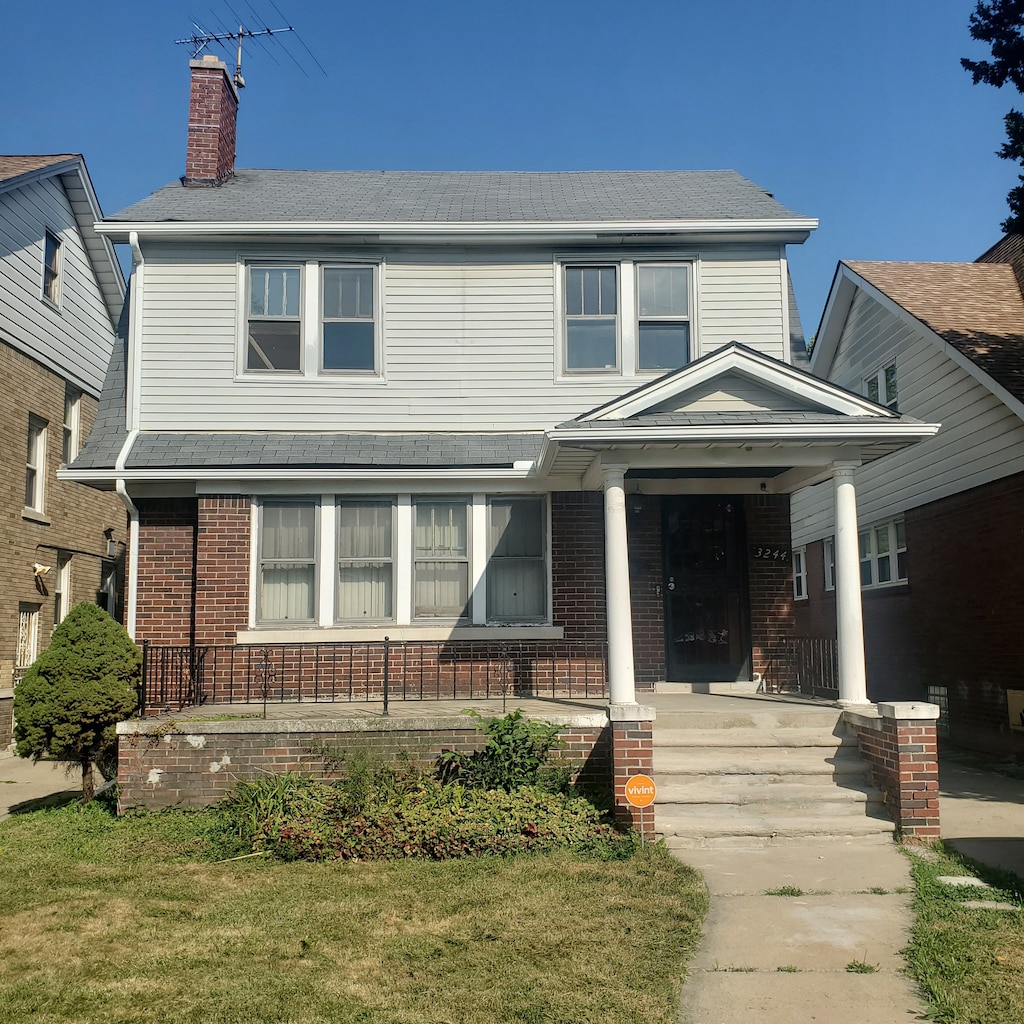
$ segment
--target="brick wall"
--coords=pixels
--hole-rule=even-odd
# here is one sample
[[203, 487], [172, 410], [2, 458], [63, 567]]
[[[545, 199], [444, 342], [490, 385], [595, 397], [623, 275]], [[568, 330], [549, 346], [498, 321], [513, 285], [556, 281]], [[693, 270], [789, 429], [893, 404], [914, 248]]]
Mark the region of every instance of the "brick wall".
[[[0, 547], [0, 692], [10, 688], [18, 638], [19, 606], [38, 608], [38, 651], [44, 650], [54, 626], [54, 589], [58, 551], [71, 553], [71, 605], [97, 599], [108, 551], [104, 530], [111, 528], [117, 566], [122, 571], [127, 536], [125, 508], [116, 495], [74, 483], [58, 480], [56, 475], [62, 456], [65, 379], [0, 340], [0, 377], [5, 383], [5, 400], [0, 406], [0, 511], [3, 522], [3, 543]], [[47, 422], [43, 517], [24, 516], [27, 438], [30, 414]], [[97, 402], [83, 394], [80, 409], [81, 437], [86, 438], [94, 423]], [[52, 567], [50, 572], [37, 580], [31, 567], [35, 562]]]
[[612, 747], [614, 810], [617, 821], [622, 825], [636, 829], [649, 839], [653, 839], [655, 835], [655, 811], [653, 802], [644, 807], [633, 806], [626, 797], [626, 785], [628, 780], [635, 775], [653, 776], [653, 720], [612, 721]]
[[551, 499], [553, 622], [563, 626], [567, 640], [605, 640], [605, 592], [603, 494], [591, 492], [555, 492]]
[[[118, 766], [119, 810], [139, 805], [153, 809], [175, 805], [202, 806], [226, 797], [238, 780], [255, 778], [270, 772], [299, 771], [319, 778], [338, 773], [339, 762], [347, 753], [368, 752], [385, 759], [407, 753], [413, 762], [429, 768], [443, 749], [474, 750], [483, 746], [484, 738], [479, 730], [464, 727], [464, 719], [411, 729], [406, 722], [394, 721], [395, 728], [354, 729], [352, 724], [326, 723], [322, 729], [294, 728], [283, 722], [251, 723], [125, 723], [120, 729], [142, 730], [120, 733]], [[581, 785], [607, 788], [611, 771], [610, 728], [596, 725], [568, 727], [559, 734], [565, 745], [556, 755], [576, 767]]]
[[891, 706], [884, 703], [880, 705], [881, 715], [850, 711], [844, 712], [844, 719], [857, 736], [860, 751], [871, 766], [875, 784], [882, 792], [887, 810], [898, 828], [901, 838], [906, 841], [932, 841], [940, 837], [938, 764], [935, 719], [898, 717], [900, 705]]
[[201, 496], [198, 500], [198, 523], [196, 581], [196, 642], [200, 644], [233, 644], [237, 631], [247, 628], [249, 615], [251, 503], [249, 497], [231, 496]]
[[950, 736], [956, 742], [984, 749], [1013, 750], [1024, 756], [1024, 735], [1010, 731], [1005, 690], [1021, 687], [1021, 640], [1024, 618], [1024, 473], [1020, 474], [909, 511], [906, 515], [910, 583], [922, 682], [948, 687]]
[[[779, 644], [793, 633], [794, 622], [792, 560], [766, 560], [749, 557], [748, 568], [752, 662], [752, 671], [763, 675], [770, 670], [772, 685], [785, 690], [792, 683], [790, 667], [775, 654]], [[791, 542], [789, 495], [750, 495], [744, 499], [747, 548], [761, 547], [789, 551]]]
[[13, 739], [13, 722], [12, 718], [13, 702], [13, 696], [4, 696], [0, 695], [0, 752], [9, 746]]
[[198, 508], [196, 498], [147, 499], [136, 500], [139, 513], [139, 560], [136, 621], [136, 639], [162, 645], [186, 645], [192, 643], [196, 593], [194, 584], [197, 549]]

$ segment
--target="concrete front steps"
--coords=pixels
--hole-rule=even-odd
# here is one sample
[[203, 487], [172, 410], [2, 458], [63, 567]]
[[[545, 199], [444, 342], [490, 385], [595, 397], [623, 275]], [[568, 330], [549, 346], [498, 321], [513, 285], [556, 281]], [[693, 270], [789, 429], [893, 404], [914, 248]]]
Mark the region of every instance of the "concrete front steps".
[[654, 769], [658, 790], [655, 807], [656, 828], [671, 849], [764, 845], [796, 840], [856, 839], [866, 842], [891, 842], [894, 828], [852, 736], [846, 730], [839, 709], [825, 705], [752, 697], [680, 697], [654, 699], [658, 714], [654, 724]]

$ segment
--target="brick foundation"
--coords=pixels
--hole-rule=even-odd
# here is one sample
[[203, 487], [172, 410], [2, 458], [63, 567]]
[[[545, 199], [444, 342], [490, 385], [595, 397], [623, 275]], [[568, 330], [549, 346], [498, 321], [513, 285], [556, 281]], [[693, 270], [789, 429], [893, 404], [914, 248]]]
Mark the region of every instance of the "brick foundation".
[[13, 694], [9, 690], [6, 694], [0, 692], [0, 751], [9, 746], [13, 740]]
[[906, 703], [880, 703], [877, 710], [845, 711], [844, 720], [857, 736], [860, 751], [871, 766], [875, 785], [882, 791], [886, 806], [904, 842], [931, 841], [940, 837], [938, 766], [936, 736], [937, 705]]
[[[119, 811], [138, 806], [154, 809], [171, 806], [204, 806], [228, 796], [236, 782], [274, 772], [296, 771], [323, 778], [336, 777], [339, 760], [345, 755], [363, 750], [386, 759], [407, 753], [413, 762], [429, 768], [442, 750], [475, 750], [483, 746], [484, 736], [478, 729], [467, 727], [465, 717], [441, 719], [394, 719], [370, 723], [353, 720], [325, 721], [312, 728], [309, 721], [130, 721], [119, 725]], [[607, 790], [611, 772], [611, 732], [602, 715], [580, 716], [559, 735], [564, 744], [555, 755], [578, 769], [577, 783], [598, 790]]]

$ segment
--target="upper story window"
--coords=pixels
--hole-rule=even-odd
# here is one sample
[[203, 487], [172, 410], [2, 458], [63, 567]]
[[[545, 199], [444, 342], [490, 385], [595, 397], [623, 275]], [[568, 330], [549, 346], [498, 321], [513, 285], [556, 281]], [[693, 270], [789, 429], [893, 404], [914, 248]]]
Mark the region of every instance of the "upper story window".
[[673, 264], [642, 263], [637, 265], [637, 369], [642, 370], [671, 370], [684, 366], [690, 359], [689, 265], [681, 263]]
[[41, 513], [44, 509], [44, 494], [47, 435], [47, 421], [30, 414], [28, 424], [25, 484], [25, 508]]
[[61, 289], [61, 279], [63, 252], [63, 245], [59, 237], [50, 231], [46, 231], [44, 237], [42, 284], [42, 296], [55, 305], [60, 305]]
[[865, 393], [869, 399], [890, 409], [896, 411], [898, 402], [898, 390], [897, 383], [896, 362], [893, 360], [865, 379]]
[[301, 306], [301, 268], [297, 266], [250, 264], [248, 268], [248, 319], [245, 367], [247, 371], [300, 371], [302, 367]]
[[72, 385], [66, 383], [65, 390], [64, 412], [61, 462], [66, 465], [70, 464], [79, 453], [81, 445], [81, 430], [80, 426], [82, 393]]
[[374, 270], [373, 266], [325, 266], [322, 270], [322, 344], [321, 364], [324, 371], [376, 371], [376, 360]]
[[615, 371], [618, 367], [618, 294], [616, 266], [584, 266], [566, 265], [564, 269], [565, 348], [565, 370], [570, 371]]

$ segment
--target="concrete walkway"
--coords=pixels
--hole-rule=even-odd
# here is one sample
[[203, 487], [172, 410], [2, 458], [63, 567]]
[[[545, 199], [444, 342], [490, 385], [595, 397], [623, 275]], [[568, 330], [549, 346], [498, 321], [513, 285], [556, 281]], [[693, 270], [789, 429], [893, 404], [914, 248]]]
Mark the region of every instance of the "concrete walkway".
[[68, 802], [81, 797], [80, 771], [74, 765], [72, 775], [67, 774], [65, 765], [46, 762], [35, 764], [30, 760], [19, 757], [8, 751], [0, 751], [0, 820], [20, 811], [37, 809], [42, 806]]
[[[733, 1024], [742, 1020], [765, 1024], [820, 1021], [824, 1024], [896, 1024], [927, 1019], [914, 982], [900, 974], [904, 964], [901, 951], [908, 941], [911, 921], [909, 861], [893, 846], [821, 841], [742, 849], [679, 850], [675, 856], [703, 872], [712, 899], [699, 950], [691, 964], [682, 995], [682, 1024]], [[874, 969], [871, 973], [852, 973], [847, 966], [862, 964]], [[802, 895], [767, 895], [788, 888]]]

